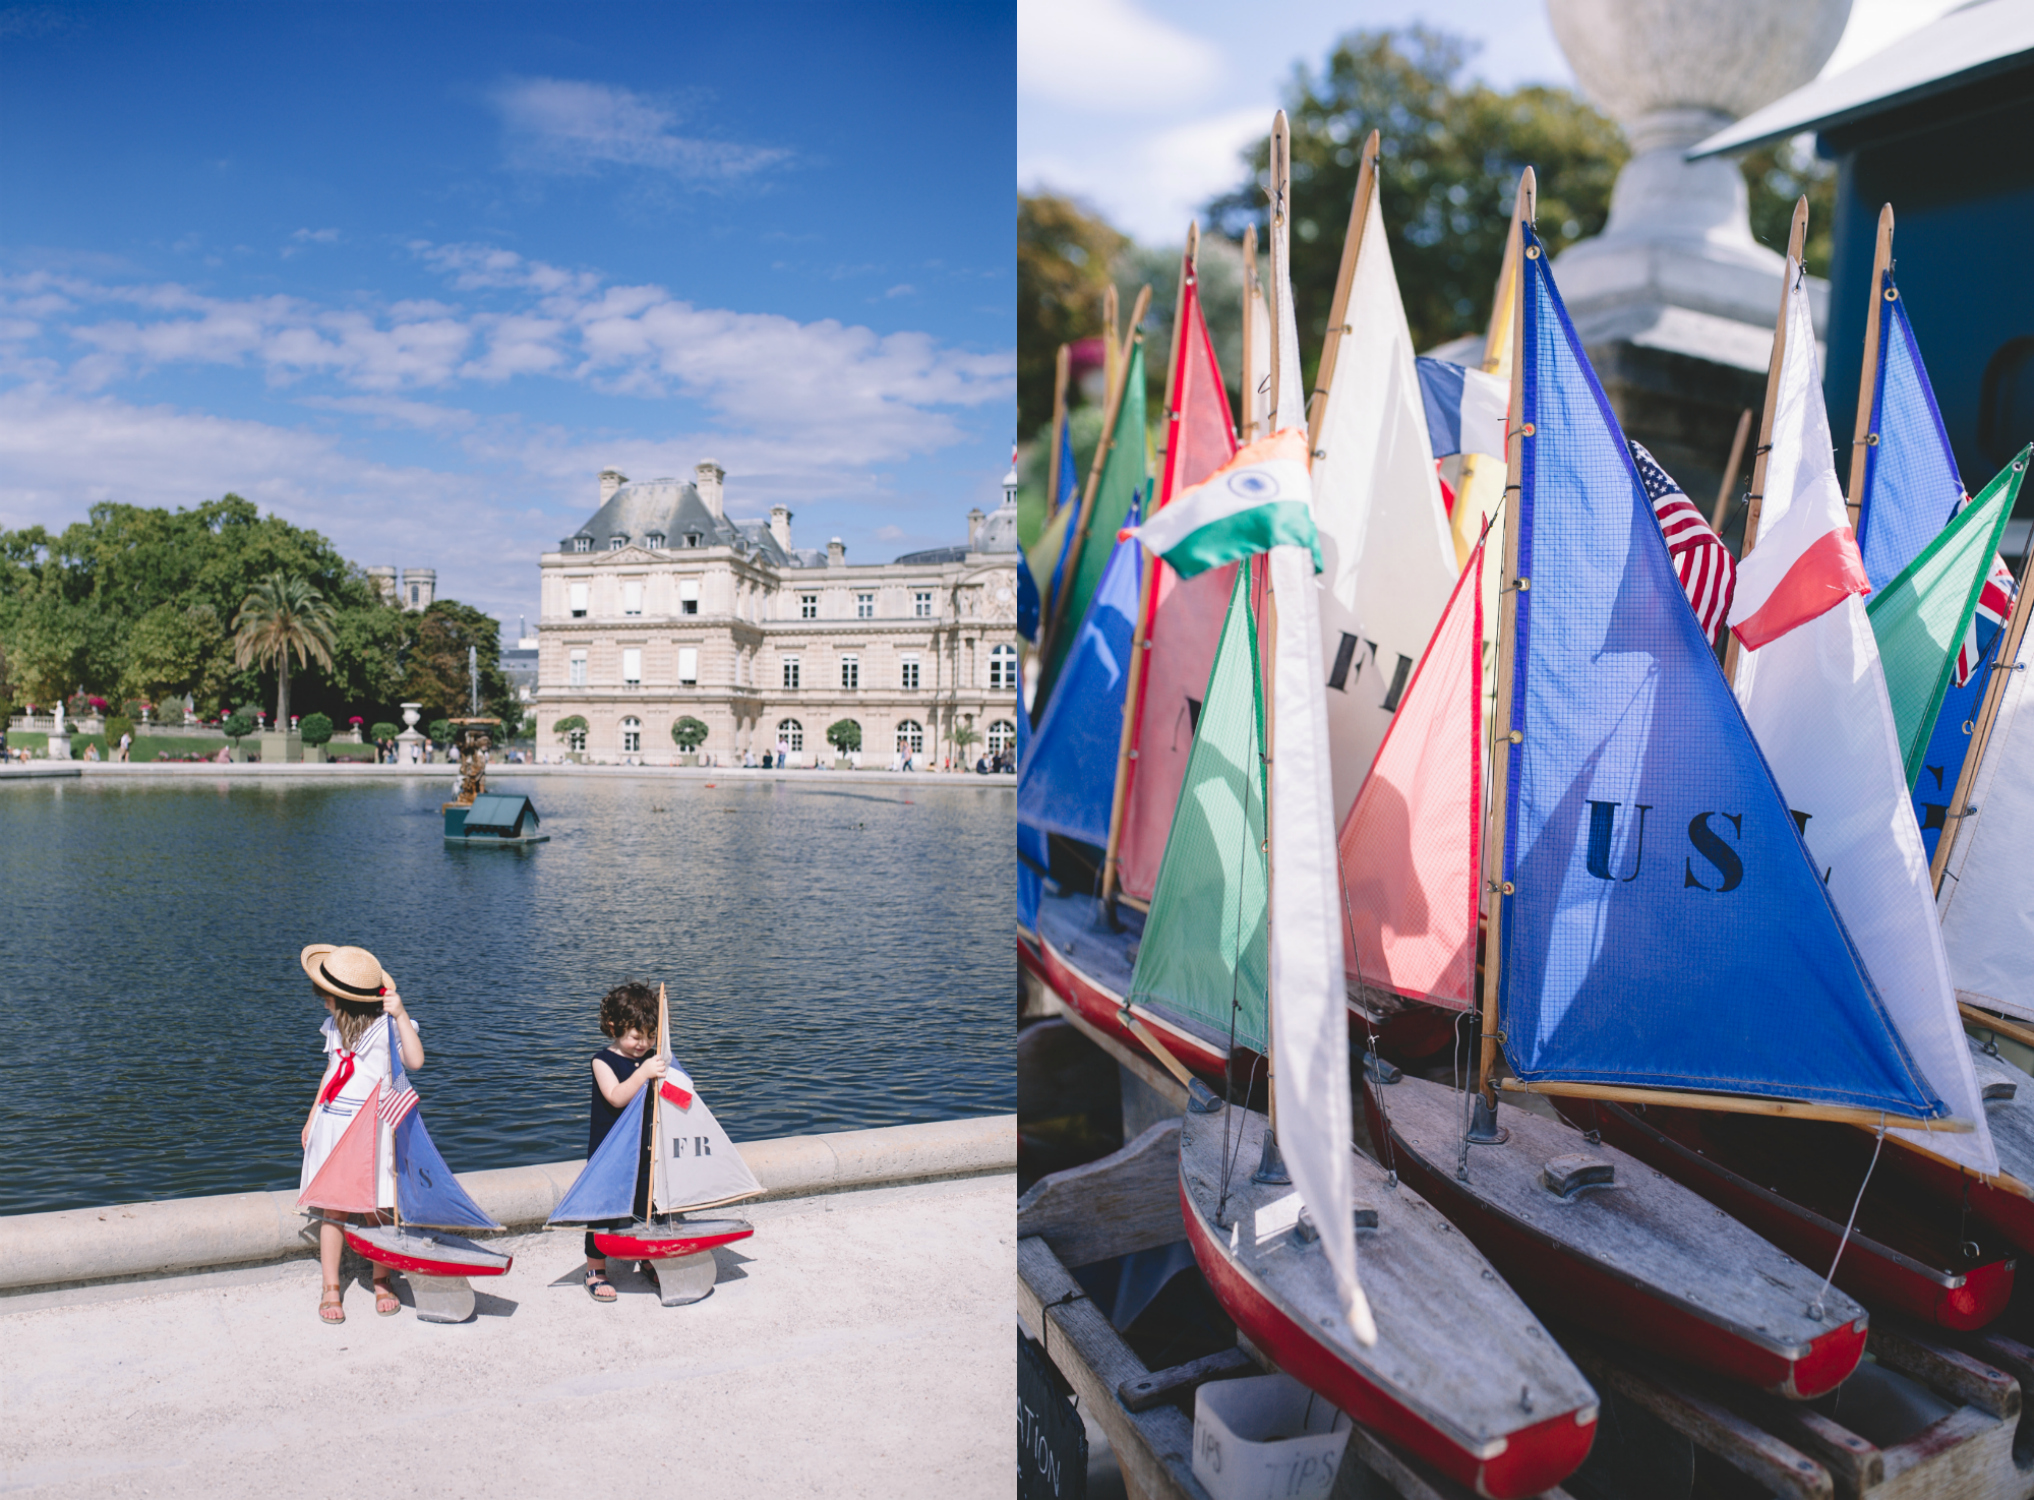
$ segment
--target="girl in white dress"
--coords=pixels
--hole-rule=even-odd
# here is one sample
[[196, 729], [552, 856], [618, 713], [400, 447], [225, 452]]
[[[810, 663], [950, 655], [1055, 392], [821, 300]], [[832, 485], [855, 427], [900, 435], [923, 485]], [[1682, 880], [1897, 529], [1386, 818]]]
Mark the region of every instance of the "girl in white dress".
[[[329, 1014], [321, 1027], [327, 1064], [301, 1135], [304, 1152], [299, 1189], [307, 1189], [377, 1083], [387, 1090], [394, 1076], [389, 1054], [390, 1027], [383, 1017], [393, 1017], [403, 1066], [412, 1073], [423, 1066], [425, 1056], [419, 1035], [392, 980], [371, 953], [361, 948], [316, 944], [304, 948], [300, 961]], [[318, 1314], [328, 1325], [344, 1323], [339, 1266], [344, 1237], [338, 1223], [350, 1215], [327, 1209], [319, 1230], [323, 1289]], [[392, 1210], [394, 1202], [392, 1130], [379, 1122], [375, 1200], [379, 1209]], [[387, 1268], [376, 1264], [373, 1281], [378, 1315], [394, 1316], [401, 1308], [389, 1284]], [[369, 1222], [385, 1222], [380, 1211], [368, 1217]]]

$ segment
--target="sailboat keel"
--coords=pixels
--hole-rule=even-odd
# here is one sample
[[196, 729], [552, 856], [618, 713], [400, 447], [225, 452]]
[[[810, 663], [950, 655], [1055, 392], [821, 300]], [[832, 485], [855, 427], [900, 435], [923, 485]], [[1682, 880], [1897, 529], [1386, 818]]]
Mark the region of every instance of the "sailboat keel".
[[673, 1258], [652, 1259], [648, 1263], [657, 1281], [661, 1303], [667, 1307], [687, 1305], [701, 1300], [713, 1291], [717, 1275], [717, 1265], [711, 1251]]
[[410, 1272], [404, 1277], [413, 1294], [416, 1316], [422, 1321], [441, 1323], [463, 1323], [474, 1315], [475, 1295], [468, 1279], [463, 1276], [437, 1276]]

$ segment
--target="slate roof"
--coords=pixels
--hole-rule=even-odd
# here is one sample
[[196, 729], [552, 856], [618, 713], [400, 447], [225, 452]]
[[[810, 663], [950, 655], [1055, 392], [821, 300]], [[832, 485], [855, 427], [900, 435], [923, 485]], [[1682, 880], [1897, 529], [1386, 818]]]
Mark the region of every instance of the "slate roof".
[[[590, 538], [592, 553], [611, 551], [619, 537], [624, 542], [650, 547], [652, 536], [662, 536], [664, 548], [683, 550], [689, 536], [696, 536], [698, 547], [733, 547], [761, 555], [777, 567], [812, 566], [810, 549], [795, 549], [787, 555], [764, 521], [716, 517], [707, 509], [694, 483], [673, 478], [659, 478], [622, 485], [576, 533], [561, 540], [561, 550], [572, 553], [576, 537]], [[825, 553], [819, 552], [818, 565], [825, 565]]]

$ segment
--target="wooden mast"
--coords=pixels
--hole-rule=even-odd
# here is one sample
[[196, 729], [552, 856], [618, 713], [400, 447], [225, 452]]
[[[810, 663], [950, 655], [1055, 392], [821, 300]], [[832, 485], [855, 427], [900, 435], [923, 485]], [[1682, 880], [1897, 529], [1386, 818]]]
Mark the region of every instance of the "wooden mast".
[[[1804, 193], [1798, 200], [1793, 213], [1769, 367], [1768, 378], [1748, 500], [1744, 534], [1739, 555], [1740, 560], [1749, 555], [1755, 545], [1762, 507], [1763, 491], [1771, 443], [1778, 382], [1784, 359], [1788, 302], [1794, 280], [1801, 272], [1801, 258], [1808, 216], [1808, 201]], [[1724, 675], [1734, 687], [1740, 645], [1734, 631], [1728, 633], [1724, 662]]]
[[1255, 417], [1255, 396], [1257, 383], [1266, 373], [1257, 369], [1254, 354], [1254, 306], [1258, 294], [1256, 228], [1254, 222], [1246, 227], [1242, 246], [1243, 268], [1243, 286], [1241, 315], [1242, 335], [1239, 429], [1244, 446], [1260, 437]]
[[[1476, 1085], [1494, 1112], [1497, 1096], [1491, 1077], [1499, 1047], [1502, 897], [1512, 888], [1503, 879], [1508, 767], [1517, 599], [1521, 585], [1517, 571], [1521, 507], [1511, 497], [1521, 491], [1523, 460], [1521, 421], [1524, 358], [1520, 349], [1526, 282], [1523, 257], [1539, 255], [1538, 246], [1523, 247], [1521, 227], [1535, 218], [1536, 175], [1529, 165], [1519, 181], [1507, 251], [1511, 300], [1508, 332], [1514, 347], [1506, 428], [1507, 478], [1497, 651], [1496, 705], [1488, 727], [1492, 746], [1491, 788], [1484, 841], [1483, 883], [1487, 907], [1482, 1033]], [[1486, 365], [1496, 352], [1486, 346]], [[1493, 308], [1492, 327], [1498, 326], [1497, 308]]]
[[1050, 450], [1048, 461], [1047, 510], [1046, 520], [1048, 525], [1057, 513], [1059, 493], [1061, 457], [1067, 413], [1066, 397], [1070, 371], [1070, 345], [1060, 344], [1055, 361], [1055, 387]]
[[[1513, 342], [1511, 324], [1517, 309], [1515, 269], [1519, 258], [1520, 224], [1515, 200], [1486, 329], [1484, 353], [1479, 368], [1485, 374], [1497, 374], [1504, 365], [1506, 352]], [[1466, 498], [1475, 493], [1477, 476], [1490, 458], [1471, 452], [1461, 454], [1455, 514], [1450, 518], [1450, 533], [1455, 547], [1458, 569], [1465, 566], [1476, 535], [1484, 529], [1490, 517], [1466, 515]]]
[[[657, 1177], [661, 1167], [660, 1157], [662, 1089], [658, 1086], [652, 1089], [650, 1127], [651, 1174], [646, 1203], [646, 1220], [654, 1222], [657, 1212]], [[666, 985], [660, 981], [658, 1002], [659, 1012], [657, 1055], [669, 1064], [669, 1033]]]
[[[1101, 900], [1112, 916], [1118, 892], [1122, 824], [1147, 664], [1150, 627], [1154, 611], [1158, 558], [1147, 549], [1142, 561], [1138, 611], [1129, 664], [1104, 863]], [[1178, 445], [1178, 414], [1173, 410], [1185, 333], [1183, 322], [1188, 284], [1197, 281], [1198, 223], [1190, 221], [1175, 302], [1164, 399], [1164, 443], [1160, 459], [1160, 489], [1169, 499], [1176, 476], [1175, 465]], [[1155, 512], [1156, 494], [1147, 510]]]
[[1869, 447], [1877, 443], [1875, 402], [1881, 333], [1882, 302], [1892, 295], [1883, 288], [1885, 273], [1890, 266], [1894, 219], [1892, 205], [1884, 204], [1878, 219], [1864, 344], [1847, 495], [1847, 509], [1854, 534], [1860, 519]]
[[[1135, 300], [1124, 356], [1117, 364], [1105, 406], [1102, 432], [1096, 447], [1083, 495], [1079, 525], [1070, 544], [1066, 561], [1060, 570], [1061, 584], [1053, 600], [1049, 623], [1040, 643], [1041, 660], [1049, 664], [1065, 619], [1067, 606], [1092, 524], [1097, 493], [1108, 456], [1114, 447], [1116, 426], [1131, 364], [1128, 347], [1142, 341], [1139, 329], [1149, 303], [1150, 287], [1146, 285]], [[1141, 445], [1144, 435], [1136, 435]]]
[[1117, 337], [1119, 306], [1119, 295], [1118, 290], [1111, 279], [1105, 290], [1103, 302], [1105, 390], [1113, 388], [1116, 381], [1119, 356]]
[[1742, 413], [1736, 428], [1725, 473], [1720, 482], [1712, 516], [1712, 528], [1720, 537], [1725, 523], [1731, 487], [1741, 467], [1752, 414], [1747, 407]]
[[1321, 427], [1343, 336], [1353, 331], [1346, 323], [1348, 301], [1376, 182], [1376, 167], [1380, 149], [1380, 132], [1374, 128], [1364, 143], [1352, 205], [1314, 388], [1309, 401], [1309, 457], [1318, 449]]
[[[1290, 147], [1288, 118], [1282, 109], [1275, 114], [1269, 146], [1270, 247], [1271, 295], [1266, 308], [1271, 321], [1269, 342], [1269, 401], [1266, 437], [1278, 430], [1282, 343], [1280, 314], [1289, 266], [1282, 264], [1279, 250], [1289, 211]], [[1258, 654], [1259, 688], [1264, 703], [1262, 752], [1266, 769], [1264, 814], [1267, 893], [1267, 955], [1271, 942], [1273, 865], [1269, 854], [1275, 834], [1269, 791], [1275, 768], [1275, 698], [1273, 688], [1277, 659], [1277, 599], [1267, 576], [1259, 623], [1260, 637]], [[1267, 991], [1266, 1050], [1267, 1116], [1271, 1131], [1268, 1141], [1275, 1142], [1277, 1130], [1276, 1038], [1271, 997]], [[1289, 378], [1301, 378], [1296, 370]]]
[[1969, 799], [2005, 691], [2017, 661], [2034, 598], [2034, 547], [2030, 547], [2022, 569], [2012, 613], [1995, 641], [1989, 677], [1982, 700], [1970, 723], [1970, 740], [1930, 868], [1932, 888], [1939, 893], [1959, 821], [1969, 808]]

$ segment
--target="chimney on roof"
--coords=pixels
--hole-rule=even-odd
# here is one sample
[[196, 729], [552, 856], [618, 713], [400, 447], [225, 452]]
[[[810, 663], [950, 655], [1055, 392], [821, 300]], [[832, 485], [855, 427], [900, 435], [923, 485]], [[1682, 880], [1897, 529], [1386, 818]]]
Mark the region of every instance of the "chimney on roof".
[[830, 540], [827, 547], [828, 567], [845, 566], [845, 547], [840, 538], [836, 537]]
[[790, 524], [793, 513], [785, 506], [780, 504], [772, 507], [769, 513], [769, 530], [779, 546], [788, 554], [792, 547]]
[[702, 502], [713, 517], [720, 519], [724, 514], [723, 487], [725, 471], [710, 458], [702, 460], [695, 468], [695, 487]]
[[617, 490], [628, 483], [626, 476], [616, 469], [611, 467], [602, 470], [599, 477], [600, 503], [604, 506]]
[[985, 518], [984, 513], [978, 506], [968, 511], [968, 547], [970, 551], [975, 550], [977, 546], [982, 523]]

